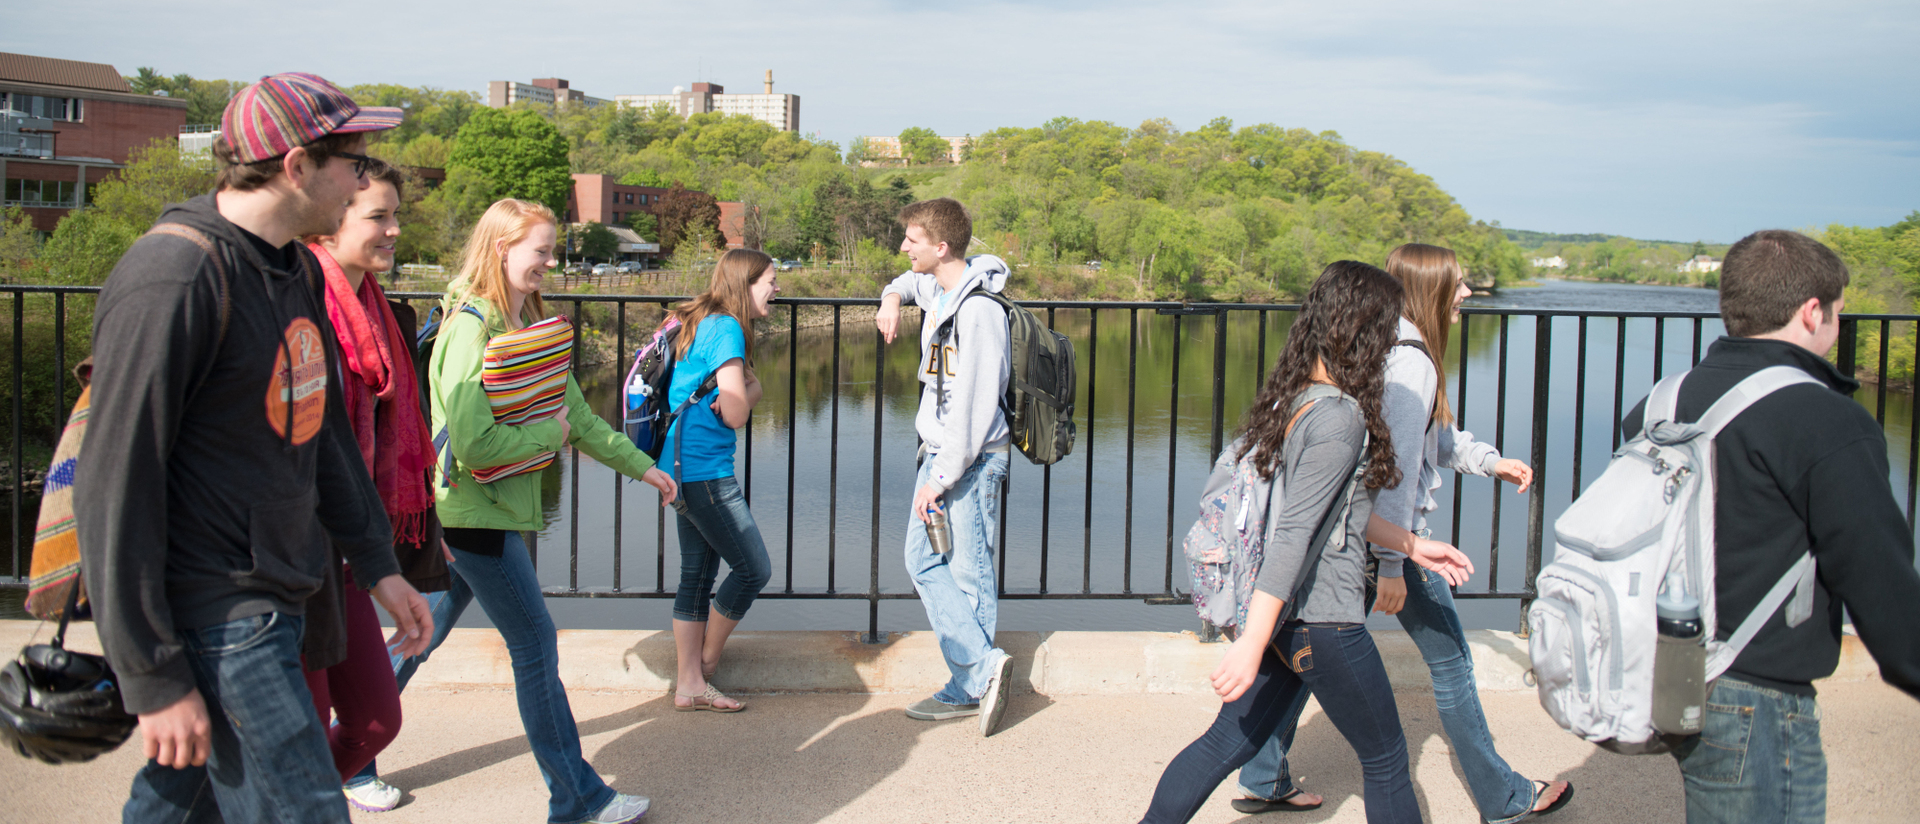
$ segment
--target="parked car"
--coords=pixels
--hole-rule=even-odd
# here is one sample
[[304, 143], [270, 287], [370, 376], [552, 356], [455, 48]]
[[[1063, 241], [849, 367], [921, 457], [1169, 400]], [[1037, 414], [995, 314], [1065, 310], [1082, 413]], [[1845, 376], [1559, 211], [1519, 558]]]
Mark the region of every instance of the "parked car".
[[596, 276], [607, 275], [612, 275], [615, 271], [615, 266], [610, 263], [601, 263], [594, 266], [591, 273]]
[[616, 267], [616, 271], [623, 274], [640, 272], [644, 269], [644, 265], [638, 261], [626, 261], [621, 263]]
[[1097, 260], [1088, 260], [1085, 265], [1091, 271], [1100, 271], [1102, 267], [1101, 261]]
[[573, 275], [577, 275], [584, 274], [586, 270], [586, 265], [582, 262], [575, 261], [565, 265], [562, 270], [562, 274]]
[[789, 271], [802, 268], [804, 264], [798, 260], [776, 260], [775, 265], [776, 271]]

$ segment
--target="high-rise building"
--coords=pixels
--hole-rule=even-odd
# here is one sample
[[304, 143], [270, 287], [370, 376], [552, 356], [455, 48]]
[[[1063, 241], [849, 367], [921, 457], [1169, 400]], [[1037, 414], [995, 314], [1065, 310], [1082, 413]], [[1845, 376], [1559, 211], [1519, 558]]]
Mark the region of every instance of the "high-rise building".
[[560, 78], [538, 78], [529, 83], [520, 83], [516, 81], [489, 81], [487, 106], [498, 108], [503, 108], [522, 101], [529, 101], [546, 104], [567, 104], [578, 103], [591, 107], [608, 104], [609, 100], [588, 96], [579, 90], [570, 88], [567, 80]]
[[655, 95], [616, 95], [615, 100], [619, 105], [645, 108], [664, 103], [676, 114], [684, 118], [696, 114], [709, 112], [746, 115], [783, 131], [798, 132], [800, 127], [800, 96], [795, 94], [777, 94], [773, 92], [772, 70], [767, 70], [763, 94], [727, 94], [721, 85], [707, 82], [695, 82], [690, 89], [675, 87], [671, 93]]

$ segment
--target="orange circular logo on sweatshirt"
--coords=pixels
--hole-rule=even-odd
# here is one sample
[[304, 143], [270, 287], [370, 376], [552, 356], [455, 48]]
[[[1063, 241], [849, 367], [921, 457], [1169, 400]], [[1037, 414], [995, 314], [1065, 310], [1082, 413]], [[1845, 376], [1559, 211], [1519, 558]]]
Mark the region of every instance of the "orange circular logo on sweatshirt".
[[[288, 406], [292, 406], [292, 442], [297, 445], [306, 443], [317, 434], [324, 420], [327, 379], [323, 338], [315, 322], [303, 317], [291, 321], [284, 333], [286, 346], [278, 351], [266, 401], [267, 418], [276, 433], [287, 438]], [[288, 362], [289, 352], [294, 360], [290, 369]]]

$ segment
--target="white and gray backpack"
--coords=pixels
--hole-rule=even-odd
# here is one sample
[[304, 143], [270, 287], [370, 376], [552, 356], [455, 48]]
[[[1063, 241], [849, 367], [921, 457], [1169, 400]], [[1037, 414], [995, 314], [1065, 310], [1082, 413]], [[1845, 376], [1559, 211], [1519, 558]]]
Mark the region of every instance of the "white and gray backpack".
[[1776, 366], [1756, 372], [1732, 388], [1695, 423], [1675, 422], [1677, 399], [1684, 372], [1659, 381], [1646, 400], [1643, 429], [1616, 452], [1605, 470], [1554, 523], [1555, 557], [1536, 578], [1537, 597], [1528, 610], [1530, 658], [1542, 705], [1561, 727], [1612, 751], [1630, 754], [1667, 750], [1652, 721], [1653, 667], [1657, 637], [1655, 601], [1662, 588], [1678, 588], [1698, 599], [1707, 636], [1706, 681], [1721, 676], [1766, 621], [1792, 595], [1785, 618], [1794, 627], [1811, 616], [1816, 566], [1810, 553], [1799, 560], [1725, 642], [1716, 639], [1713, 441], [1722, 428], [1757, 400], [1789, 385], [1821, 382], [1796, 367]]

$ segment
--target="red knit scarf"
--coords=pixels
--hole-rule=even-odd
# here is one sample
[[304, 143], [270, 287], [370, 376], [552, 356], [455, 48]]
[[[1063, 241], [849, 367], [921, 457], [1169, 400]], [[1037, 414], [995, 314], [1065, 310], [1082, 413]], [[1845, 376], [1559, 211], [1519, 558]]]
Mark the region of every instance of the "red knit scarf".
[[361, 380], [344, 380], [342, 389], [352, 428], [398, 541], [417, 544], [425, 538], [425, 514], [434, 504], [425, 474], [435, 455], [428, 426], [421, 409], [410, 349], [380, 287], [372, 275], [363, 276], [357, 294], [352, 290], [340, 265], [319, 244], [308, 244], [323, 267], [327, 289], [326, 308], [342, 349], [345, 370]]

